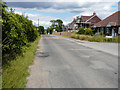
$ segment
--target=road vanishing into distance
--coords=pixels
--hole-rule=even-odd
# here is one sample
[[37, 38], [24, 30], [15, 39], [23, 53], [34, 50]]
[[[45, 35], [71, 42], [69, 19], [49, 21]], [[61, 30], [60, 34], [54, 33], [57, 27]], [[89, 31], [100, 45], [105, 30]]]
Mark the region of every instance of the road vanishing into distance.
[[117, 88], [118, 86], [118, 57], [115, 55], [102, 51], [97, 49], [84, 46], [84, 45], [81, 44], [86, 42], [79, 41], [79, 43], [73, 39], [69, 38], [62, 37], [50, 35], [42, 35], [41, 39], [38, 45], [38, 50], [37, 50], [34, 63], [30, 68], [31, 69], [30, 76], [27, 78], [28, 80], [26, 87], [29, 88]]

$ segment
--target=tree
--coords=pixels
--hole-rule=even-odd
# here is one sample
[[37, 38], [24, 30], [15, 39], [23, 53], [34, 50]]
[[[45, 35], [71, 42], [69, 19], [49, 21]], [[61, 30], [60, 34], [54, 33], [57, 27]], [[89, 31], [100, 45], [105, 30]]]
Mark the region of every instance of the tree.
[[62, 32], [63, 22], [62, 20], [58, 19], [56, 20], [52, 20], [50, 21], [52, 24], [50, 27], [54, 29], [56, 29], [57, 32]]
[[48, 33], [52, 34], [53, 32], [53, 28], [48, 27], [47, 30], [47, 35]]
[[4, 9], [9, 7], [5, 4], [7, 3], [3, 1], [3, 2], [0, 2], [0, 5], [2, 3], [2, 8], [4, 8]]
[[10, 12], [13, 13], [14, 13], [15, 9], [10, 8]]
[[55, 22], [56, 24], [56, 20], [51, 20], [50, 22], [52, 23], [51, 27], [54, 28], [56, 27]]
[[44, 27], [43, 26], [39, 26], [39, 32], [40, 34], [44, 34], [45, 32]]
[[62, 32], [63, 22], [62, 20], [58, 19], [55, 21], [58, 23], [58, 27], [60, 30], [60, 32]]

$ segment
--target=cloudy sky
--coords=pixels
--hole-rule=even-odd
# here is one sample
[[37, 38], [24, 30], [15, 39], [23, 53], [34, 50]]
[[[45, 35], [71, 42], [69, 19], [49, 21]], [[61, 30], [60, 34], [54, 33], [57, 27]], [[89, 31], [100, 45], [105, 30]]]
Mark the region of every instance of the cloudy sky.
[[104, 2], [105, 0], [104, 1], [96, 0], [84, 0], [84, 2], [79, 0], [69, 0], [69, 2], [62, 0], [59, 1], [55, 0], [49, 1], [51, 0], [44, 0], [44, 3], [43, 0], [33, 0], [35, 1], [29, 0], [17, 0], [17, 2], [14, 0], [4, 0], [7, 1], [8, 8], [14, 8], [16, 13], [23, 15], [21, 14], [23, 13], [27, 16], [33, 21], [33, 24], [37, 25], [38, 23], [38, 18], [39, 20], [39, 24], [45, 26], [45, 28], [49, 27], [51, 25], [50, 20], [60, 19], [63, 20], [63, 21], [65, 25], [69, 23], [73, 20], [74, 17], [84, 15], [92, 15], [94, 11], [95, 11], [100, 18], [103, 19], [115, 12], [118, 11], [118, 1], [116, 0], [111, 0]]

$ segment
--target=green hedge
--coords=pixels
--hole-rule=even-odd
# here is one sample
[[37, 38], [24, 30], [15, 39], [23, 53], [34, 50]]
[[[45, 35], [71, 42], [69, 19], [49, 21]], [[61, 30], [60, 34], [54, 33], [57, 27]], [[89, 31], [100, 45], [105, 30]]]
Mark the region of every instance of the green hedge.
[[93, 30], [90, 28], [86, 28], [84, 29], [83, 27], [79, 27], [79, 29], [77, 33], [78, 34], [82, 34], [89, 35], [93, 35]]
[[12, 59], [16, 57], [16, 55], [21, 54], [22, 50], [22, 48], [25, 44], [26, 46], [28, 42], [32, 42], [36, 39], [38, 35], [38, 31], [36, 30], [36, 26], [33, 25], [31, 20], [28, 20], [28, 18], [18, 14], [14, 14], [14, 12], [9, 12], [6, 10], [6, 6], [5, 3], [2, 3], [2, 48], [3, 64]]
[[85, 28], [85, 35], [93, 35], [93, 30], [90, 28]]
[[83, 27], [79, 27], [79, 32], [78, 30], [77, 34], [84, 34], [85, 33], [85, 29], [84, 31]]

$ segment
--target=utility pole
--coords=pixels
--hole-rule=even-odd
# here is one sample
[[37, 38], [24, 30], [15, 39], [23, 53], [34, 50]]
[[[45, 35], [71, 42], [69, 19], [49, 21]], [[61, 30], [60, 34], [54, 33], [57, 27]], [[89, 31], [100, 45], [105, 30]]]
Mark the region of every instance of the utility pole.
[[37, 30], [39, 30], [39, 18], [38, 21], [38, 26]]
[[39, 18], [38, 20], [38, 28], [39, 26]]
[[25, 17], [25, 12], [23, 12], [22, 15], [23, 16]]

